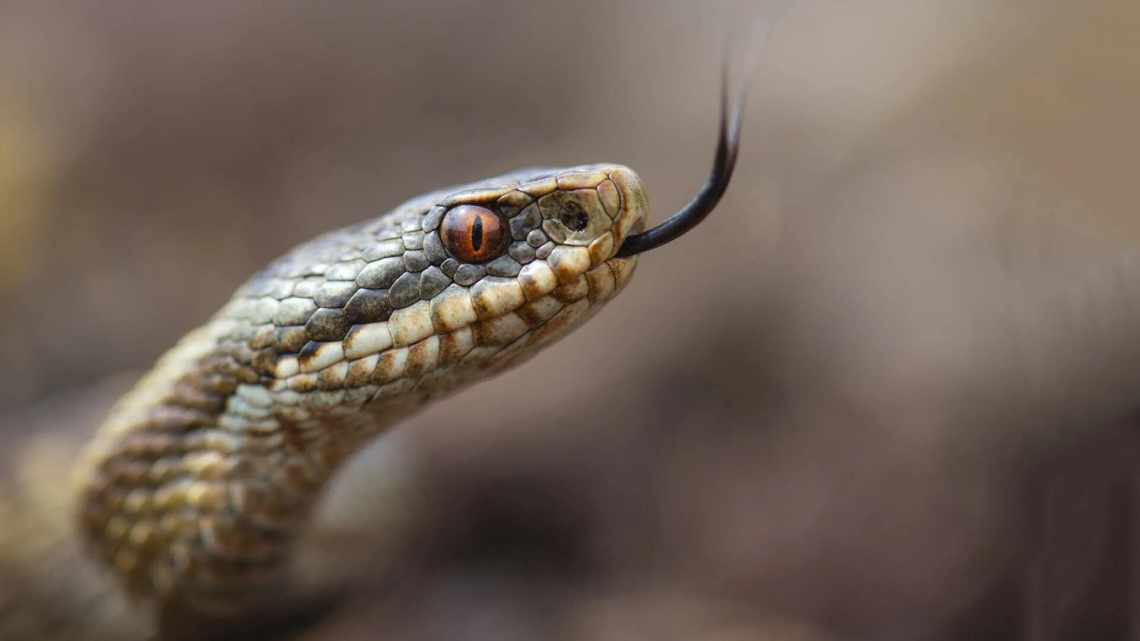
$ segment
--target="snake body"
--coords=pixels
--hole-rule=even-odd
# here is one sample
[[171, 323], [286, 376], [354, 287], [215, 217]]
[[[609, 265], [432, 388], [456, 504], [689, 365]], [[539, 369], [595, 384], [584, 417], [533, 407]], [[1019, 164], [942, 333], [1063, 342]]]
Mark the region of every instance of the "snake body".
[[[591, 316], [629, 282], [638, 258], [616, 256], [626, 237], [643, 230], [648, 204], [639, 178], [626, 167], [609, 164], [522, 171], [417, 197], [372, 220], [324, 235], [291, 251], [248, 281], [212, 319], [183, 338], [117, 405], [86, 450], [76, 471], [78, 526], [86, 550], [137, 599], [210, 608], [243, 608], [289, 578], [291, 553], [325, 487], [343, 461], [386, 428], [436, 398], [523, 361]], [[472, 205], [501, 219], [504, 238], [498, 256], [482, 262], [465, 261], [448, 248], [443, 226], [450, 211]]]

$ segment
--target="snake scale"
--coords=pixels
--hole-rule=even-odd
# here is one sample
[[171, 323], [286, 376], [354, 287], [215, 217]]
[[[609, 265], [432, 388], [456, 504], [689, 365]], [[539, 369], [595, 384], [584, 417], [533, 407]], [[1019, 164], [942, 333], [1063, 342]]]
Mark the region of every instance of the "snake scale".
[[290, 251], [244, 284], [215, 316], [183, 338], [116, 405], [75, 466], [74, 521], [81, 550], [135, 607], [159, 613], [172, 606], [195, 613], [233, 613], [258, 607], [290, 581], [292, 550], [328, 483], [343, 462], [382, 431], [433, 400], [520, 363], [588, 320], [630, 282], [639, 254], [680, 237], [710, 213], [726, 189], [736, 161], [743, 95], [731, 111], [722, 91], [720, 137], [713, 170], [704, 187], [689, 205], [653, 229], [645, 230], [649, 202], [639, 177], [623, 165], [597, 164], [558, 169], [529, 169], [416, 197], [377, 218], [323, 235]]

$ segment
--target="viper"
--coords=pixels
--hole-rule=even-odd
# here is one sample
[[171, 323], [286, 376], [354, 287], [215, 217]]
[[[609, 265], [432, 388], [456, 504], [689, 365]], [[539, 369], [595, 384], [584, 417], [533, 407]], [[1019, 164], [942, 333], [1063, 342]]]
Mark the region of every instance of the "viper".
[[[131, 630], [153, 635], [175, 611], [182, 620], [240, 620], [246, 613], [272, 611], [284, 588], [297, 580], [293, 558], [298, 538], [309, 527], [316, 504], [343, 463], [402, 418], [455, 391], [522, 363], [592, 317], [630, 282], [640, 255], [685, 235], [713, 211], [730, 182], [738, 155], [743, 92], [732, 101], [722, 84], [719, 135], [712, 171], [693, 201], [658, 225], [647, 229], [648, 197], [639, 175], [619, 164], [527, 169], [418, 196], [373, 219], [326, 234], [293, 249], [248, 280], [210, 320], [187, 334], [118, 402], [74, 465], [72, 537], [77, 543], [75, 557], [49, 567], [78, 572], [77, 563], [106, 583], [107, 596], [82, 605], [93, 622], [114, 602], [131, 615]], [[11, 635], [14, 621], [29, 618], [18, 594], [0, 610]], [[79, 606], [59, 600], [58, 611]]]

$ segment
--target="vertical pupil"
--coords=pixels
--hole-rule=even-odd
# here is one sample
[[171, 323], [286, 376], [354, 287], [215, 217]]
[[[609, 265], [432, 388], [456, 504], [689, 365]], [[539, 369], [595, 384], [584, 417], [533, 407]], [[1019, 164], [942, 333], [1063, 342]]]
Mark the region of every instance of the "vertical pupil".
[[472, 225], [471, 236], [471, 244], [473, 249], [477, 252], [480, 250], [483, 243], [483, 225], [482, 216], [476, 215]]

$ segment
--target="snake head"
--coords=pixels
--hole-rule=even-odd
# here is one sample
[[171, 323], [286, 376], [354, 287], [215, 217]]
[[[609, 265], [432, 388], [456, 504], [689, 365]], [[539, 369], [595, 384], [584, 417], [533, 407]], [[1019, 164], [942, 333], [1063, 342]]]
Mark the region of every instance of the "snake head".
[[[466, 263], [485, 263], [487, 273], [513, 272], [515, 263], [527, 265], [536, 258], [547, 264], [560, 284], [570, 284], [591, 271], [610, 264], [627, 237], [643, 229], [648, 207], [641, 181], [633, 171], [621, 165], [599, 164], [552, 170], [521, 171], [503, 178], [508, 185], [490, 191], [478, 188], [460, 191], [444, 200], [443, 206], [447, 208], [440, 220], [439, 240], [452, 257]], [[625, 285], [634, 262], [625, 260], [611, 264], [622, 271], [615, 276], [618, 285]], [[598, 292], [597, 297], [607, 297], [607, 292]]]
[[[647, 212], [647, 200], [639, 178], [628, 167], [612, 164], [596, 164], [557, 169], [538, 169], [524, 170], [482, 182], [449, 194], [425, 219], [424, 228], [429, 232], [438, 228], [441, 243], [448, 254], [461, 262], [487, 265], [487, 270], [496, 271], [496, 262], [508, 267], [511, 260], [528, 263], [535, 255], [542, 260], [555, 253], [579, 256], [581, 263], [587, 258], [594, 267], [614, 256], [630, 233], [642, 230]], [[585, 253], [570, 248], [583, 248]]]
[[637, 174], [622, 165], [598, 164], [556, 169], [528, 169], [433, 195], [434, 205], [422, 218], [424, 254], [442, 260], [440, 267], [452, 282], [428, 303], [434, 329], [438, 332], [456, 332], [468, 327], [474, 330], [472, 353], [464, 357], [464, 365], [497, 370], [511, 366], [588, 318], [630, 282], [637, 258], [616, 256], [626, 237], [643, 229], [647, 211], [646, 195]]

